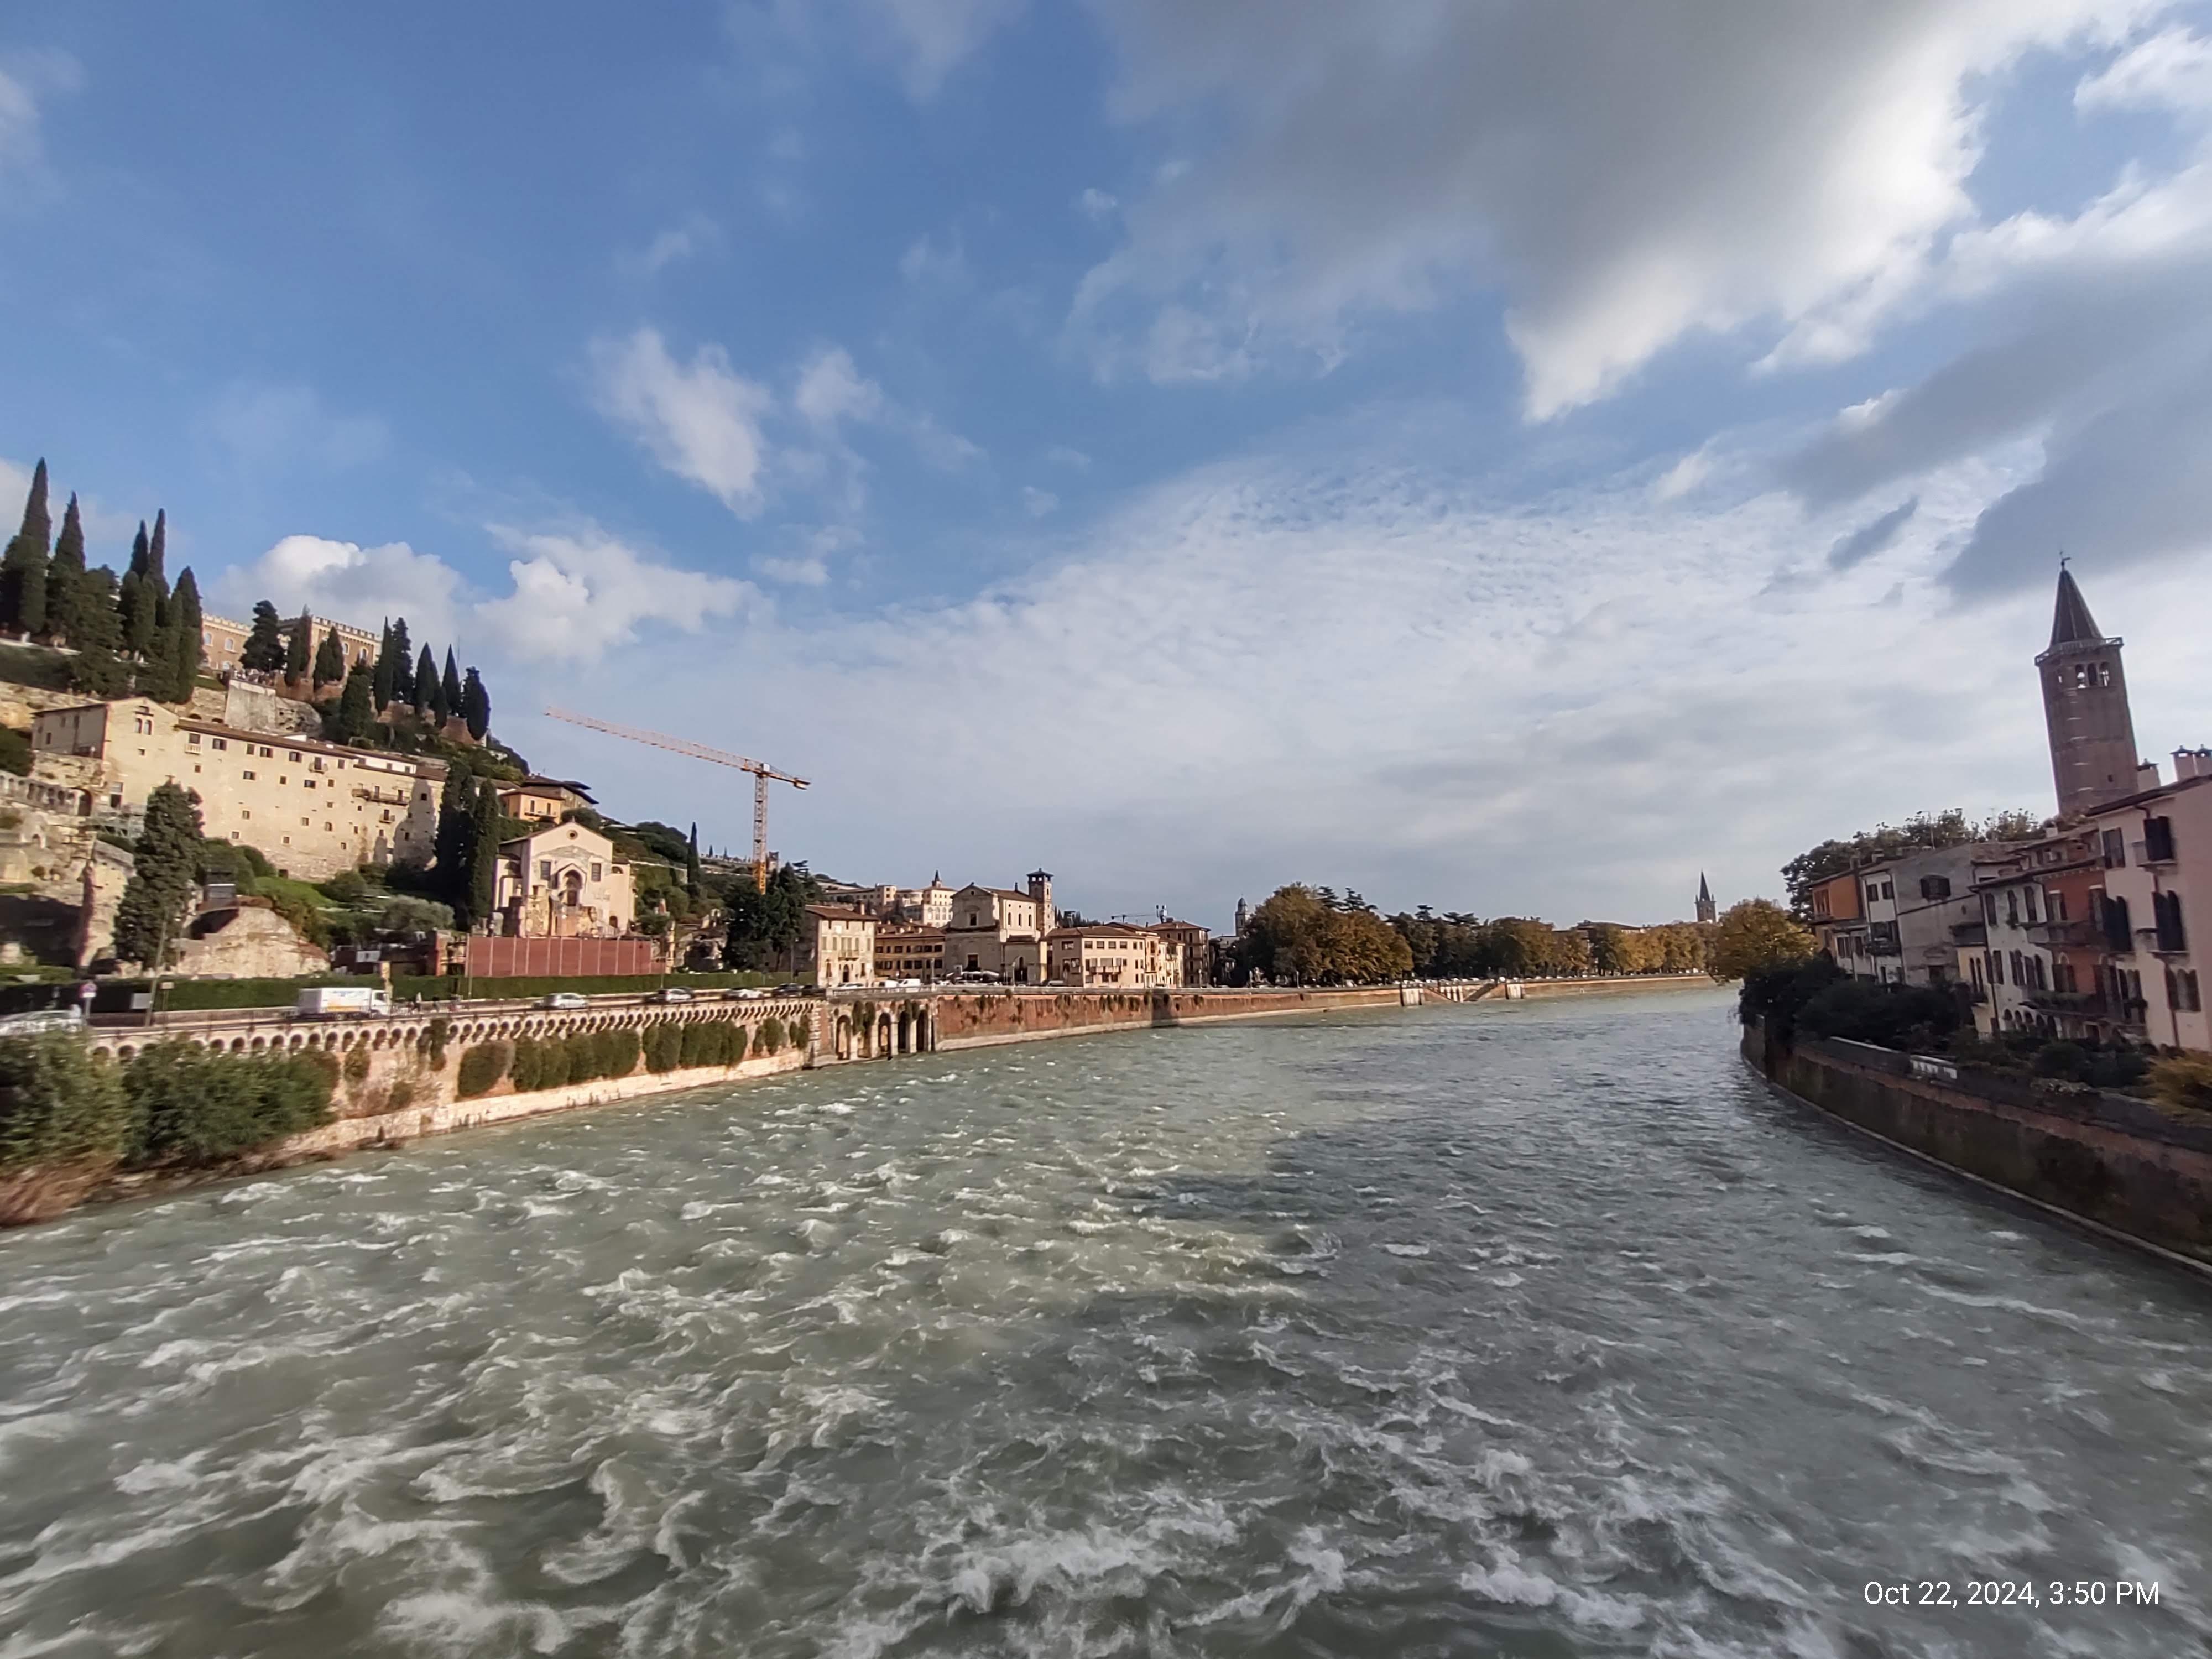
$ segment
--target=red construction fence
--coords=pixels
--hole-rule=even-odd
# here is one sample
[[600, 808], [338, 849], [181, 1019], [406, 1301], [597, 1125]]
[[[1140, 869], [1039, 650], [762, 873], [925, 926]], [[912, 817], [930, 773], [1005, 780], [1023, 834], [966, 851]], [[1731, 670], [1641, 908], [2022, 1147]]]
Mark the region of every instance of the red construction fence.
[[645, 939], [538, 938], [470, 935], [465, 943], [465, 971], [471, 977], [485, 978], [585, 976], [649, 976], [665, 971], [659, 943]]

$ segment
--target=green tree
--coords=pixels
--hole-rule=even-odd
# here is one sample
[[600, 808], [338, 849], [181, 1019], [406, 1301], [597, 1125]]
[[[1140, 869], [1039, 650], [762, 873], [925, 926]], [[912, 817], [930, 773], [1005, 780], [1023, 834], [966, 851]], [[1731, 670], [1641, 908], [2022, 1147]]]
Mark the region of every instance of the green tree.
[[319, 694], [325, 686], [339, 683], [346, 678], [347, 672], [343, 647], [337, 632], [333, 629], [325, 633], [315, 652], [312, 673], [312, 690]]
[[462, 685], [453, 652], [450, 645], [446, 655], [441, 686], [440, 703], [446, 720], [462, 714]]
[[76, 1035], [58, 1032], [42, 1036], [0, 1039], [0, 1175], [31, 1166], [115, 1163], [128, 1146], [130, 1117], [116, 1066], [95, 1054]]
[[136, 845], [134, 868], [117, 908], [113, 933], [116, 955], [156, 971], [170, 964], [194, 893], [203, 830], [196, 797], [173, 782], [165, 782], [150, 792], [145, 811], [145, 827]]
[[335, 1081], [331, 1055], [301, 1054], [231, 1054], [206, 1049], [178, 1039], [153, 1044], [131, 1060], [123, 1072], [123, 1085], [140, 1131], [132, 1162], [197, 1166], [219, 1162], [327, 1121]]
[[132, 556], [118, 592], [125, 654], [141, 661], [154, 660], [161, 609], [167, 598], [166, 582], [160, 574], [147, 528], [143, 520], [134, 542]]
[[461, 698], [460, 709], [471, 736], [480, 743], [489, 734], [491, 709], [489, 695], [476, 668], [472, 666], [467, 670]]
[[735, 967], [760, 969], [787, 962], [803, 936], [805, 907], [817, 900], [820, 886], [804, 865], [784, 865], [771, 876], [765, 893], [759, 891], [750, 881], [740, 882], [730, 893], [727, 907], [729, 919], [726, 959]]
[[0, 628], [26, 635], [42, 632], [46, 623], [46, 588], [51, 533], [47, 465], [42, 458], [36, 465], [20, 530], [0, 556]]
[[283, 622], [272, 603], [266, 599], [255, 602], [249, 634], [240, 655], [240, 665], [252, 672], [274, 675], [283, 672], [286, 658], [286, 643]]
[[66, 506], [61, 531], [57, 538], [45, 586], [46, 615], [45, 628], [48, 635], [72, 644], [84, 599], [86, 562], [84, 539], [77, 497], [73, 493]]
[[189, 566], [181, 570], [171, 599], [168, 648], [170, 661], [169, 702], [188, 703], [197, 687], [204, 657], [204, 615], [195, 574]]
[[418, 718], [434, 729], [443, 723], [443, 712], [439, 704], [440, 689], [434, 664], [429, 647], [426, 643], [421, 647], [413, 673], [414, 702]]
[[432, 874], [437, 895], [458, 913], [465, 908], [467, 895], [466, 860], [474, 805], [471, 775], [466, 766], [449, 763], [442, 790], [434, 844]]
[[477, 787], [473, 806], [468, 860], [467, 925], [476, 928], [488, 925], [493, 915], [499, 847], [502, 820], [496, 787], [488, 779]]
[[1248, 967], [1282, 983], [1376, 982], [1403, 977], [1413, 972], [1414, 956], [1404, 935], [1380, 918], [1355, 892], [1339, 898], [1330, 889], [1314, 889], [1294, 884], [1279, 890], [1252, 913], [1243, 943]]
[[1813, 957], [1816, 948], [1814, 936], [1782, 908], [1765, 899], [1747, 899], [1732, 906], [1719, 919], [1713, 938], [1708, 969], [1716, 979], [1724, 981], [1741, 980], [1747, 975]]
[[698, 842], [697, 827], [695, 820], [690, 826], [685, 858], [685, 884], [687, 895], [696, 907], [702, 896], [702, 873]]
[[96, 698], [115, 698], [128, 693], [131, 672], [120, 656], [122, 641], [114, 573], [104, 565], [88, 572], [81, 590], [79, 632], [75, 642], [77, 653], [70, 665], [71, 684], [81, 693]]
[[286, 657], [283, 672], [288, 679], [298, 681], [309, 674], [313, 660], [313, 621], [311, 611], [305, 608], [295, 621], [288, 634]]
[[1823, 881], [1860, 866], [1911, 851], [1961, 846], [1978, 842], [2025, 839], [2038, 834], [2044, 823], [2032, 813], [2016, 809], [2000, 812], [1978, 823], [1969, 819], [1960, 808], [1917, 815], [1899, 827], [1881, 823], [1870, 830], [1858, 830], [1846, 839], [1825, 841], [1781, 867], [1792, 912], [1801, 921], [1812, 919], [1811, 889]]
[[168, 588], [165, 568], [166, 546], [166, 509], [158, 509], [149, 547], [145, 571], [157, 592], [166, 593]]
[[374, 733], [375, 712], [373, 702], [373, 672], [366, 664], [356, 663], [348, 675], [333, 722], [333, 735], [337, 742], [357, 745], [366, 743]]
[[414, 673], [407, 623], [404, 617], [394, 619], [387, 631], [387, 648], [391, 661], [389, 703], [412, 705], [415, 699]]
[[394, 686], [393, 662], [394, 652], [392, 629], [387, 618], [383, 625], [379, 650], [373, 670], [372, 688], [376, 709], [380, 713], [392, 700]]

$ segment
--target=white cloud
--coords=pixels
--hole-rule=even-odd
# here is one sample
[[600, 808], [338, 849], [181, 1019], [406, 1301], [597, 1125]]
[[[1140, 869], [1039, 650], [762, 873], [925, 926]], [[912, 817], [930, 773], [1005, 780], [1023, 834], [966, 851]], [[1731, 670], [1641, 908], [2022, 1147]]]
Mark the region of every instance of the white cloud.
[[887, 405], [880, 386], [860, 374], [849, 353], [842, 348], [825, 348], [817, 351], [802, 368], [793, 397], [793, 406], [801, 416], [816, 428], [833, 428], [842, 422], [874, 420]]
[[389, 447], [389, 430], [380, 416], [346, 415], [330, 410], [314, 389], [301, 385], [239, 384], [228, 387], [213, 403], [205, 417], [206, 432], [240, 466], [256, 471], [302, 467], [325, 472], [341, 472], [380, 459]]
[[487, 527], [495, 542], [517, 555], [508, 564], [513, 592], [475, 606], [474, 617], [517, 659], [577, 663], [593, 663], [611, 649], [635, 642], [642, 626], [650, 623], [697, 634], [710, 619], [736, 616], [752, 592], [743, 581], [672, 567], [633, 548], [586, 521], [567, 530], [526, 531], [496, 524]]
[[0, 185], [15, 179], [30, 191], [42, 194], [54, 188], [43, 143], [41, 104], [49, 95], [75, 92], [82, 83], [82, 72], [75, 58], [58, 51], [14, 52], [0, 58]]
[[2212, 42], [2178, 27], [2170, 28], [2135, 46], [2077, 87], [2075, 101], [2082, 110], [2168, 108], [2203, 118], [2212, 114]]
[[720, 246], [723, 238], [720, 225], [703, 213], [693, 212], [679, 224], [660, 231], [641, 249], [617, 255], [617, 267], [626, 274], [643, 278], [655, 276], [672, 264]]
[[1095, 223], [1105, 223], [1117, 213], [1121, 205], [1118, 198], [1095, 187], [1086, 187], [1077, 199], [1077, 207]]
[[756, 568], [765, 576], [774, 580], [794, 586], [819, 587], [826, 584], [829, 575], [827, 565], [822, 557], [811, 554], [797, 557], [766, 556], [756, 561]]
[[1024, 0], [847, 0], [861, 51], [894, 64], [909, 95], [919, 102], [934, 97], [952, 70], [979, 50], [994, 33], [1021, 15]]
[[1652, 488], [1653, 499], [1662, 502], [1674, 501], [1686, 495], [1704, 483], [1712, 470], [1712, 454], [1709, 446], [1684, 455], [1656, 481]]
[[1080, 471], [1087, 471], [1093, 465], [1092, 458], [1084, 451], [1065, 444], [1055, 444], [1046, 452], [1046, 459], [1054, 464]]
[[213, 580], [209, 589], [211, 605], [241, 620], [258, 599], [268, 599], [287, 617], [304, 610], [374, 629], [385, 618], [405, 616], [416, 641], [453, 640], [462, 610], [460, 577], [435, 555], [418, 553], [404, 542], [371, 547], [303, 534], [286, 536], [247, 565], [228, 567]]
[[[1966, 462], [1923, 490], [1911, 527], [1876, 559], [1788, 591], [1763, 592], [1783, 562], [1820, 562], [1862, 520], [1841, 507], [1806, 516], [1778, 494], [1692, 510], [1651, 503], [1647, 474], [1508, 509], [1390, 456], [1351, 458], [1318, 443], [1314, 453], [1219, 466], [1161, 487], [1085, 535], [1075, 556], [966, 600], [817, 622], [757, 621], [727, 657], [667, 668], [632, 706], [775, 707], [775, 750], [818, 786], [780, 820], [781, 845], [851, 879], [908, 879], [942, 862], [951, 879], [996, 879], [1044, 862], [1086, 910], [1171, 906], [1221, 921], [1242, 884], [1255, 896], [1293, 878], [1352, 884], [1382, 902], [1650, 920], [1686, 912], [1701, 866], [1725, 895], [1778, 890], [1779, 862], [1820, 837], [1926, 807], [2037, 805], [2049, 789], [2032, 659], [2049, 626], [2047, 590], [1995, 602], [1966, 637], [1935, 579], [1944, 547], [2016, 478]], [[2101, 620], [2129, 635], [2139, 728], [2153, 746], [2185, 740], [2209, 601], [2182, 572], [2126, 584], [2086, 574]], [[929, 689], [927, 743], [890, 737], [919, 688]]]
[[900, 258], [899, 268], [902, 277], [910, 283], [949, 288], [963, 288], [971, 281], [963, 240], [957, 230], [948, 234], [941, 247], [933, 237], [924, 235], [910, 244]]
[[700, 346], [688, 366], [675, 362], [658, 331], [642, 327], [624, 341], [596, 341], [591, 350], [596, 394], [601, 410], [626, 428], [665, 470], [709, 491], [740, 518], [750, 518], [762, 510], [766, 445], [761, 423], [774, 403], [769, 389], [738, 374], [719, 344]]
[[1021, 494], [1024, 509], [1030, 517], [1041, 519], [1054, 512], [1060, 505], [1060, 498], [1051, 492], [1032, 486], [1024, 486]]
[[[1503, 287], [1508, 332], [1527, 369], [1527, 412], [1540, 419], [1601, 397], [1685, 335], [1759, 325], [1788, 336], [1777, 362], [1832, 358], [1863, 348], [1870, 325], [1912, 291], [1942, 236], [1973, 216], [1967, 181], [1980, 157], [1983, 110], [2010, 66], [2035, 49], [2119, 40], [2161, 0], [1884, 0], [1844, 7], [1776, 6], [1759, 0], [1620, 7], [1607, 0], [1504, 0], [1493, 5], [1356, 8], [1319, 0], [1234, 9], [1136, 0], [1100, 12], [1125, 65], [1115, 106], [1124, 120], [1226, 138], [1201, 147], [1190, 168], [1126, 209], [1128, 242], [1085, 279], [1074, 324], [1164, 380], [1207, 379], [1294, 349], [1330, 356], [1362, 316], [1428, 308], [1475, 282]], [[1133, 326], [1147, 343], [1133, 354], [1115, 343]]]

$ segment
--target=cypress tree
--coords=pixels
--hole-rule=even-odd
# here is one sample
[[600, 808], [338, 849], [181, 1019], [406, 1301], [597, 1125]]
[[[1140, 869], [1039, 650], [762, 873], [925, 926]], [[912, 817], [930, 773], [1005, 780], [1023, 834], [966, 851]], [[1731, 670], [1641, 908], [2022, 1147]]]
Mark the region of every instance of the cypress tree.
[[374, 693], [374, 673], [367, 665], [356, 663], [349, 672], [338, 705], [335, 723], [337, 741], [355, 744], [363, 744], [372, 736], [376, 712], [371, 702]]
[[46, 623], [46, 577], [51, 534], [47, 466], [43, 458], [37, 464], [28, 494], [21, 529], [0, 556], [0, 628], [27, 634], [41, 631]]
[[467, 670], [461, 701], [461, 709], [471, 736], [480, 743], [488, 734], [491, 711], [489, 695], [476, 668], [472, 666]]
[[166, 592], [155, 594], [153, 635], [136, 678], [136, 689], [140, 695], [159, 701], [173, 702], [178, 700], [173, 686], [176, 643], [173, 635], [173, 605]]
[[270, 674], [281, 672], [285, 664], [286, 645], [283, 623], [272, 603], [264, 599], [254, 605], [250, 634], [240, 654], [240, 665], [251, 671]]
[[74, 689], [94, 698], [112, 698], [126, 695], [131, 673], [120, 656], [122, 640], [118, 605], [118, 585], [112, 570], [103, 565], [88, 573], [81, 589], [79, 631], [75, 641], [76, 654], [70, 667]]
[[450, 645], [446, 655], [441, 689], [440, 701], [443, 720], [449, 720], [462, 711], [462, 686], [453, 650]]
[[497, 864], [498, 839], [501, 817], [496, 786], [488, 778], [478, 785], [473, 808], [468, 866], [469, 882], [467, 902], [471, 927], [488, 926], [493, 915]]
[[394, 619], [390, 628], [389, 641], [392, 664], [390, 700], [392, 703], [411, 705], [415, 698], [415, 674], [406, 619], [403, 617]]
[[86, 562], [82, 528], [77, 499], [73, 493], [65, 509], [62, 528], [57, 538], [46, 585], [46, 633], [65, 643], [75, 643], [74, 636], [82, 624], [80, 620], [85, 595]]
[[686, 858], [686, 890], [690, 899], [696, 903], [701, 896], [702, 875], [697, 828], [696, 821], [690, 826]]
[[300, 616], [293, 623], [288, 637], [284, 672], [287, 678], [295, 681], [302, 679], [309, 674], [313, 655], [313, 621], [310, 610], [304, 608]]
[[319, 696], [325, 686], [339, 683], [347, 677], [343, 647], [335, 629], [325, 633], [314, 655], [312, 679], [313, 691]]
[[146, 525], [142, 520], [134, 540], [131, 557], [119, 586], [118, 606], [122, 633], [122, 649], [126, 654], [143, 656], [149, 651], [156, 628], [156, 592], [151, 575], [149, 537]]
[[387, 617], [383, 625], [379, 651], [373, 671], [372, 684], [375, 708], [380, 713], [391, 703], [394, 694], [396, 680], [394, 670], [394, 637], [391, 622]]
[[173, 782], [165, 782], [150, 792], [146, 805], [144, 830], [136, 845], [133, 872], [119, 901], [113, 924], [116, 955], [159, 970], [173, 957], [192, 895], [203, 830], [196, 798]]
[[418, 718], [434, 728], [442, 723], [443, 715], [439, 708], [440, 690], [436, 668], [429, 648], [426, 642], [421, 648], [413, 672], [414, 700]]
[[441, 898], [457, 909], [465, 904], [467, 884], [465, 865], [473, 804], [470, 773], [465, 765], [449, 764], [442, 791], [434, 845], [433, 872]]
[[194, 574], [189, 566], [180, 572], [172, 599], [172, 623], [170, 636], [172, 702], [189, 703], [196, 690], [204, 657], [204, 614]]
[[165, 571], [166, 537], [166, 511], [157, 508], [157, 514], [149, 548], [145, 572], [158, 592], [166, 595], [169, 590]]

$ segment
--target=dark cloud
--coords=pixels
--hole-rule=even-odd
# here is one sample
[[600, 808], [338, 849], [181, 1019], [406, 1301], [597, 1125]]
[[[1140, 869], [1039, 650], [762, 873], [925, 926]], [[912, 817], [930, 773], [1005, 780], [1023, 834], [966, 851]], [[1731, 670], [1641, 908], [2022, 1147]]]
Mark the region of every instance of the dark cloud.
[[1831, 570], [1844, 572], [1894, 544], [1905, 527], [1918, 510], [1919, 498], [1917, 495], [1838, 540], [1827, 557]]

